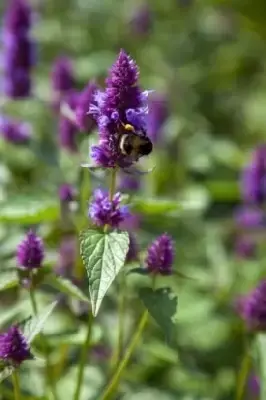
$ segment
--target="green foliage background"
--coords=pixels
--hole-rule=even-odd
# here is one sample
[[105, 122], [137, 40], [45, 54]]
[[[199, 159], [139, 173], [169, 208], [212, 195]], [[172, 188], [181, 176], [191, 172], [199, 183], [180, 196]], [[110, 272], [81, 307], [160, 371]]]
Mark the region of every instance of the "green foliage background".
[[[46, 102], [51, 99], [50, 78], [51, 65], [58, 55], [67, 54], [72, 58], [78, 88], [82, 88], [92, 77], [101, 83], [120, 48], [124, 48], [140, 65], [142, 87], [166, 93], [170, 103], [170, 114], [162, 130], [162, 138], [149, 158], [141, 162], [144, 169], [155, 166], [153, 172], [142, 177], [142, 189], [132, 201], [134, 210], [142, 214], [142, 224], [138, 236], [142, 249], [163, 230], [173, 235], [176, 245], [175, 270], [192, 279], [185, 279], [177, 276], [161, 279], [161, 287], [171, 287], [178, 296], [178, 313], [175, 319], [175, 341], [169, 344], [155, 322], [151, 322], [124, 378], [119, 399], [137, 400], [229, 400], [234, 399], [237, 377], [245, 347], [243, 327], [233, 308], [237, 296], [250, 290], [264, 274], [265, 262], [264, 237], [255, 260], [239, 260], [234, 253], [235, 232], [233, 214], [235, 207], [240, 203], [239, 174], [253, 147], [264, 140], [266, 125], [266, 85], [265, 72], [266, 6], [262, 0], [221, 0], [151, 0], [152, 24], [151, 31], [144, 36], [133, 34], [130, 21], [140, 3], [132, 0], [32, 0], [37, 13], [33, 35], [38, 43], [38, 62], [34, 74], [36, 98], [4, 103], [2, 113], [29, 121], [33, 127], [33, 139], [29, 147], [17, 147], [1, 140], [0, 145], [0, 287], [5, 287], [15, 263], [15, 248], [30, 224], [37, 224], [47, 246], [47, 264], [53, 267], [57, 261], [61, 232], [58, 225], [60, 211], [57, 193], [58, 185], [65, 181], [80, 187], [80, 163], [88, 160], [88, 143], [95, 139], [81, 138], [80, 154], [71, 156], [57, 147], [57, 119]], [[61, 398], [72, 398], [76, 375], [75, 361], [79, 347], [85, 338], [85, 318], [75, 315], [76, 303], [70, 300], [67, 308], [59, 308], [49, 319], [45, 328], [51, 350]], [[97, 399], [97, 393], [105, 381], [108, 362], [102, 354], [114, 345], [117, 327], [117, 287], [114, 283], [105, 299], [94, 328], [93, 343], [104, 348], [100, 355], [93, 354], [87, 367], [82, 400]], [[9, 287], [0, 297], [0, 328], [4, 329], [12, 321], [28, 316], [30, 311], [26, 293]], [[24, 399], [44, 399], [41, 375], [42, 366], [25, 364], [21, 370]], [[128, 278], [127, 335], [132, 331], [135, 318], [141, 313], [142, 305], [136, 293], [146, 282], [146, 277], [131, 274]], [[56, 293], [43, 286], [38, 294], [39, 302], [45, 304], [53, 301]], [[11, 385], [5, 382], [1, 388], [0, 399], [12, 399]], [[93, 174], [90, 180], [91, 189], [99, 184]], [[253, 369], [258, 375], [258, 364], [255, 357]], [[89, 293], [85, 283], [83, 292]]]

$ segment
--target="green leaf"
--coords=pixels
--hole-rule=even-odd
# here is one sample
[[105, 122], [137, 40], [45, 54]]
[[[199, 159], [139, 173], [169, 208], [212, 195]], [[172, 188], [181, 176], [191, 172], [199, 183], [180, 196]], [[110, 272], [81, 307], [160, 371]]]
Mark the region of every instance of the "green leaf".
[[151, 215], [164, 214], [170, 212], [181, 211], [183, 207], [176, 201], [169, 200], [165, 199], [157, 198], [143, 199], [145, 198], [134, 198], [134, 200], [132, 206], [134, 211], [136, 212], [143, 213], [147, 215]]
[[2, 274], [1, 276], [0, 287], [0, 292], [18, 286], [19, 282], [19, 281], [18, 277], [16, 273], [10, 273], [6, 274]]
[[0, 382], [2, 381], [11, 375], [15, 369], [15, 368], [11, 366], [8, 366], [6, 367], [2, 370], [0, 372]]
[[261, 400], [264, 400], [266, 395], [266, 335], [264, 334], [260, 334], [258, 335], [257, 336], [257, 345], [259, 357], [260, 375], [260, 386]]
[[75, 285], [69, 280], [53, 274], [50, 274], [52, 275], [48, 275], [45, 279], [44, 282], [48, 284], [54, 288], [59, 290], [59, 291], [77, 299], [81, 301], [83, 301], [89, 303], [89, 300], [87, 296]]
[[[81, 346], [84, 342], [86, 339], [88, 330], [86, 325], [82, 326], [80, 326], [78, 330], [75, 331], [63, 332], [52, 334], [46, 334], [46, 338], [49, 344], [53, 345], [51, 346], [56, 346], [66, 344], [76, 346]], [[90, 345], [93, 346], [93, 345], [98, 343], [102, 336], [102, 332], [100, 327], [96, 325], [94, 325], [92, 329], [92, 336], [90, 341]]]
[[154, 291], [150, 288], [146, 287], [140, 289], [139, 294], [140, 297], [145, 306], [148, 310], [150, 314], [161, 328], [164, 332], [168, 341], [172, 342], [174, 338], [174, 319], [177, 313], [177, 296], [172, 292], [170, 288], [161, 288]]
[[46, 307], [44, 311], [37, 316], [30, 319], [30, 321], [25, 324], [24, 330], [24, 334], [26, 337], [29, 343], [31, 343], [34, 339], [42, 330], [47, 319], [50, 315], [54, 309], [57, 303], [56, 301]]
[[89, 282], [89, 289], [92, 306], [93, 315], [96, 316], [99, 310], [102, 301], [108, 289], [124, 264], [129, 245], [129, 240], [128, 233], [122, 231], [107, 233], [102, 233], [96, 230], [90, 229], [89, 230], [82, 232], [80, 236], [80, 249], [82, 258], [88, 274]]
[[59, 207], [59, 202], [54, 200], [41, 197], [23, 196], [15, 196], [5, 201], [0, 203], [0, 222], [12, 223], [31, 224], [40, 223], [57, 220], [60, 212]]

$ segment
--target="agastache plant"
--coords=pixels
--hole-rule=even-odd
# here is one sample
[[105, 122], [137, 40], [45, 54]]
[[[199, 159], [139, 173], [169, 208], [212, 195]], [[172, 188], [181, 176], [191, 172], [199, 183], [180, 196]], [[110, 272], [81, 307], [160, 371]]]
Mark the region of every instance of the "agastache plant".
[[[93, 321], [91, 317], [97, 315], [102, 304], [103, 299], [112, 283], [117, 277], [119, 282], [118, 319], [118, 330], [117, 345], [112, 357], [113, 375], [99, 399], [105, 400], [112, 396], [118, 385], [121, 377], [148, 321], [149, 311], [145, 310], [128, 345], [125, 350], [124, 325], [127, 270], [132, 262], [140, 263], [140, 249], [134, 229], [139, 228], [139, 219], [130, 209], [130, 204], [126, 204], [126, 195], [127, 189], [132, 188], [131, 197], [138, 188], [139, 183], [134, 175], [130, 182], [123, 187], [124, 196], [116, 191], [117, 172], [128, 168], [137, 163], [140, 157], [149, 154], [152, 149], [152, 143], [147, 135], [148, 97], [149, 91], [142, 91], [138, 85], [139, 69], [136, 63], [125, 51], [121, 50], [107, 77], [105, 90], [96, 90], [89, 108], [89, 113], [97, 123], [99, 138], [99, 143], [91, 148], [91, 156], [95, 165], [110, 172], [110, 181], [109, 192], [99, 187], [95, 190], [88, 206], [88, 215], [90, 222], [90, 228], [80, 233], [80, 243], [81, 255], [88, 274], [89, 288], [92, 308], [88, 322], [88, 334], [82, 353], [75, 395], [75, 400], [79, 400], [81, 389], [85, 362], [84, 355], [90, 342], [91, 329]], [[147, 288], [148, 296], [169, 296], [164, 290], [155, 291], [156, 276], [171, 274], [174, 260], [173, 241], [169, 235], [163, 234], [154, 241], [148, 249], [146, 259], [142, 261], [146, 268], [141, 268], [140, 273], [146, 273], [151, 279], [151, 288]]]

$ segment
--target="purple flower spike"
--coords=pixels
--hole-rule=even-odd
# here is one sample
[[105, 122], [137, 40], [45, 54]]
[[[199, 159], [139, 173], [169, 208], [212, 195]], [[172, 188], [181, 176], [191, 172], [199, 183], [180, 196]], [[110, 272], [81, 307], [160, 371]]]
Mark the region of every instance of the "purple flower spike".
[[161, 140], [162, 128], [168, 116], [168, 102], [165, 96], [161, 94], [154, 94], [149, 101], [149, 111], [147, 121], [147, 133], [151, 140], [155, 143]]
[[22, 269], [29, 269], [29, 270], [41, 267], [44, 257], [44, 246], [41, 238], [37, 236], [33, 231], [29, 231], [23, 241], [18, 245], [17, 252], [17, 259], [18, 267]]
[[264, 203], [266, 199], [266, 145], [262, 145], [255, 150], [252, 157], [250, 164], [244, 169], [241, 182], [242, 196], [244, 201], [251, 204], [256, 204], [260, 205]]
[[10, 327], [8, 331], [0, 335], [0, 360], [4, 361], [7, 365], [11, 364], [15, 366], [19, 366], [23, 361], [28, 360], [33, 358], [27, 341], [23, 334], [18, 327], [19, 326], [13, 325], [15, 326]]
[[264, 280], [259, 283], [259, 284], [250, 294], [246, 296], [242, 304], [241, 315], [245, 322], [248, 328], [253, 331], [266, 331], [266, 306], [265, 308], [266, 300], [266, 281]]
[[31, 131], [31, 126], [26, 123], [8, 119], [9, 118], [0, 118], [0, 136], [1, 136], [8, 142], [16, 144], [23, 144], [28, 143], [31, 137], [32, 132]]
[[88, 84], [80, 94], [77, 103], [76, 111], [76, 116], [77, 124], [80, 130], [87, 132], [85, 133], [90, 133], [96, 124], [95, 120], [93, 119], [91, 114], [89, 114], [89, 111], [90, 107], [94, 102], [94, 96], [96, 91], [98, 87], [97, 87], [96, 83], [92, 82], [89, 82]]
[[[76, 124], [75, 124], [68, 118], [63, 115], [60, 115], [59, 124], [59, 143], [60, 147], [73, 153], [77, 151], [77, 146], [76, 139], [78, 132]], [[73, 112], [74, 111], [76, 107], [78, 98], [78, 93], [73, 91], [66, 96], [64, 100]]]
[[[142, 92], [138, 85], [139, 70], [135, 62], [126, 54], [124, 50], [121, 50], [120, 54], [112, 67], [106, 80], [106, 88], [104, 92], [97, 91], [94, 97], [94, 103], [90, 108], [90, 114], [96, 119], [99, 131], [99, 145], [93, 146], [91, 156], [97, 164], [106, 167], [113, 167], [118, 166], [122, 167], [129, 166], [134, 162], [138, 160], [139, 157], [126, 154], [122, 152], [120, 145], [121, 136], [125, 133], [132, 133], [140, 137], [148, 140], [146, 133], [146, 118], [148, 110], [147, 103], [148, 92]], [[131, 125], [130, 131], [125, 130], [125, 125]]]
[[120, 193], [116, 193], [113, 197], [112, 202], [109, 198], [108, 193], [100, 189], [94, 190], [94, 196], [89, 208], [89, 215], [95, 225], [102, 226], [108, 225], [112, 227], [116, 227], [128, 217], [129, 213], [128, 208], [120, 205], [121, 201], [121, 197]]
[[70, 202], [74, 200], [76, 196], [76, 191], [74, 187], [68, 184], [62, 184], [59, 189], [59, 197], [61, 202]]
[[148, 249], [148, 255], [147, 253], [146, 263], [148, 270], [152, 273], [164, 275], [170, 275], [172, 272], [172, 266], [174, 257], [173, 242], [170, 236], [164, 234], [159, 237], [152, 243]]
[[26, 0], [11, 0], [7, 9], [4, 21], [3, 36], [3, 72], [4, 78], [3, 85], [6, 96], [13, 98], [22, 98], [29, 97], [31, 93], [31, 72], [36, 60], [35, 59], [35, 45], [30, 36], [30, 30], [32, 23], [32, 11]]

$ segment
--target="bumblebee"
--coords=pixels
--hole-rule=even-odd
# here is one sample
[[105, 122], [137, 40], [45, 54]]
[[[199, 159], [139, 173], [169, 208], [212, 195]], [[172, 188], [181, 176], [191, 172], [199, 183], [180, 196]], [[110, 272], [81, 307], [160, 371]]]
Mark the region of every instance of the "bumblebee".
[[120, 129], [120, 135], [121, 133], [119, 144], [120, 149], [122, 154], [132, 157], [136, 161], [141, 157], [150, 154], [153, 148], [151, 140], [147, 137], [146, 132], [142, 131], [137, 132], [132, 125], [128, 124], [124, 124], [126, 125], [122, 125], [122, 129]]

